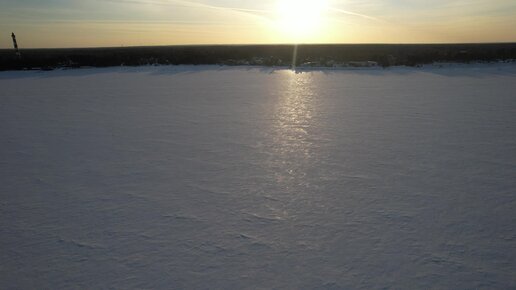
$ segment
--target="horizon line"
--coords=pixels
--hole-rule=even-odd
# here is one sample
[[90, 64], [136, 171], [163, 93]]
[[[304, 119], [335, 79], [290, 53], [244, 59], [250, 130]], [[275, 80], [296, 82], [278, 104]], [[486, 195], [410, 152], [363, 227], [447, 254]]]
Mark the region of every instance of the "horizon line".
[[[337, 45], [345, 46], [346, 45], [485, 45], [508, 44], [516, 44], [516, 41], [502, 41], [498, 42], [427, 42], [411, 43], [407, 42], [393, 43], [368, 42], [360, 43], [359, 42], [355, 43], [255, 43], [233, 44], [216, 43], [210, 44], [174, 44], [166, 45], [168, 44], [156, 45], [137, 45], [105, 46], [95, 46], [73, 47], [37, 47], [19, 48], [20, 51], [38, 49], [49, 49], [47, 50], [56, 49], [104, 49], [127, 48], [138, 48], [167, 47], [192, 47], [239, 46], [298, 46]], [[15, 48], [10, 47], [8, 48], [0, 48], [0, 50], [11, 50]]]

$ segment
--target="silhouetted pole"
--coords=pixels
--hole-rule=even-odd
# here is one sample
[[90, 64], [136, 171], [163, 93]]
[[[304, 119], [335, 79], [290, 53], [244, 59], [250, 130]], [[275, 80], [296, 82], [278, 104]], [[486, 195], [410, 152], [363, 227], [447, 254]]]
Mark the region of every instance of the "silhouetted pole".
[[12, 36], [12, 38], [15, 51], [17, 57], [21, 57], [21, 54], [20, 54], [17, 42], [16, 37], [13, 31]]

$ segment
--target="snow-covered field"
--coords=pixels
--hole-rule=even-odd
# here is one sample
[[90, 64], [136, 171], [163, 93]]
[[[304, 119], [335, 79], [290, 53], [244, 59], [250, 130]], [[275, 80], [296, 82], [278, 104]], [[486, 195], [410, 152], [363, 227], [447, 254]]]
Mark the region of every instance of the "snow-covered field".
[[293, 72], [261, 68], [185, 67], [111, 68], [45, 72], [0, 72], [0, 289], [516, 289], [516, 64], [463, 66], [330, 71]]

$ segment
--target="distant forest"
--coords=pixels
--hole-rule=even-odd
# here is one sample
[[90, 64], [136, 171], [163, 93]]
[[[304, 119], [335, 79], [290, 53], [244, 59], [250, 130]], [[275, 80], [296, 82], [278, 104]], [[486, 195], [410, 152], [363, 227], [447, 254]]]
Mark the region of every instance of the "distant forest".
[[[293, 57], [294, 45], [218, 45], [214, 46], [174, 46], [140, 47], [96, 48], [72, 49], [20, 49], [21, 57], [17, 56], [14, 49], [0, 49], [0, 70], [16, 70], [39, 69], [49, 70], [59, 68], [126, 66], [155, 65], [206, 65], [210, 64], [235, 65], [291, 66]], [[396, 45], [363, 44], [347, 45], [299, 45], [296, 62], [299, 65], [310, 63], [320, 66], [335, 66], [339, 64], [344, 65], [351, 62], [373, 62], [377, 65], [383, 67], [404, 65], [409, 67], [438, 62], [453, 62], [458, 63], [479, 62], [516, 61], [516, 43], [501, 43], [499, 44], [442, 44]]]

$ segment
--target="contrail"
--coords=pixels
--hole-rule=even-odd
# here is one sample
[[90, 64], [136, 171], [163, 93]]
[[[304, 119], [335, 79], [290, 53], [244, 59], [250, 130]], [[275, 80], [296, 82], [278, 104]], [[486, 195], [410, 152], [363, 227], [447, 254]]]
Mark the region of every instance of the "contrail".
[[173, 4], [179, 5], [184, 7], [203, 8], [238, 13], [242, 15], [249, 16], [263, 20], [269, 21], [269, 19], [258, 14], [267, 14], [271, 11], [254, 9], [238, 8], [233, 7], [219, 6], [211, 5], [194, 1], [182, 0], [166, 0], [161, 2], [153, 1], [159, 4]]
[[272, 12], [266, 10], [250, 9], [242, 8], [219, 6], [211, 5], [193, 1], [183, 0], [164, 0], [160, 1], [152, 0], [108, 0], [106, 1], [118, 3], [139, 4], [147, 4], [167, 6], [184, 7], [198, 8], [202, 8], [216, 10], [239, 13], [243, 15], [250, 16], [264, 20], [269, 20], [269, 19], [258, 14], [268, 14]]
[[333, 11], [338, 12], [344, 14], [355, 16], [379, 22], [385, 23], [387, 21], [378, 18], [363, 14], [357, 13], [350, 11], [332, 7], [328, 8]]
[[[268, 10], [252, 9], [233, 7], [222, 6], [218, 6], [197, 2], [195, 1], [183, 0], [117, 0], [107, 0], [111, 2], [116, 2], [138, 4], [148, 4], [170, 6], [183, 7], [200, 8], [216, 10], [237, 13], [242, 15], [259, 19], [263, 21], [271, 22], [274, 14], [275, 14], [275, 11]], [[378, 22], [386, 23], [386, 21], [381, 19], [364, 14], [354, 12], [338, 8], [332, 7], [327, 8], [332, 11], [344, 14], [358, 17]], [[263, 15], [268, 15], [268, 17]]]
[[[257, 14], [274, 14], [274, 11], [266, 10], [251, 9], [239, 8], [220, 6], [216, 6], [197, 2], [184, 0], [168, 0], [168, 1], [182, 4], [186, 6], [193, 7], [200, 7], [212, 9], [239, 12], [252, 15], [261, 19], [266, 20], [271, 20], [266, 17], [261, 16]], [[354, 12], [333, 7], [329, 7], [329, 10], [341, 13], [343, 14], [355, 16], [378, 22], [386, 23], [386, 21], [378, 18], [367, 15]]]
[[243, 8], [239, 8], [222, 6], [217, 6], [193, 1], [181, 0], [169, 0], [166, 2], [172, 2], [180, 4], [183, 4], [184, 6], [205, 8], [219, 10], [234, 11], [241, 12], [262, 13], [267, 13], [270, 11], [263, 10], [247, 9]]

